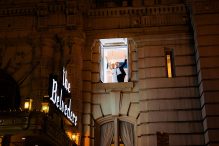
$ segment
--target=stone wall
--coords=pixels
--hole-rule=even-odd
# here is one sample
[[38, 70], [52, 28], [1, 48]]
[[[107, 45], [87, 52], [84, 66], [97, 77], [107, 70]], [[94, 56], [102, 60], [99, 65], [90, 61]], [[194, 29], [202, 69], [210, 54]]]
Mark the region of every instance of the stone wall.
[[192, 4], [191, 15], [193, 19], [192, 19], [195, 36], [196, 54], [196, 58], [198, 77], [199, 93], [200, 91], [201, 100], [202, 116], [204, 128], [205, 144], [208, 146], [215, 146], [219, 144], [218, 140], [219, 132], [218, 127], [219, 129], [218, 122], [219, 118], [218, 113], [218, 106], [219, 102], [218, 98], [219, 88], [218, 74], [219, 70], [218, 67], [218, 63], [219, 57], [218, 59], [219, 52], [218, 48], [219, 44], [218, 42], [219, 36], [219, 22], [218, 18], [219, 14], [219, 2], [211, 0], [205, 1], [194, 0]]
[[[138, 62], [140, 103], [140, 113], [139, 120], [140, 118], [139, 126], [141, 130], [139, 135], [141, 140], [141, 145], [157, 146], [157, 132], [166, 133], [169, 137], [169, 145], [203, 145], [203, 138], [202, 131], [203, 133], [201, 111], [198, 88], [197, 75], [192, 37], [190, 34], [178, 33], [179, 34], [167, 35], [155, 35], [144, 38], [144, 45], [138, 48]], [[172, 48], [174, 52], [175, 70], [175, 77], [171, 78], [167, 78], [165, 66], [164, 49], [167, 48]]]
[[[204, 141], [201, 108], [195, 57], [195, 48], [189, 18], [186, 10], [185, 5], [165, 6], [141, 8], [113, 8], [92, 10], [88, 11], [88, 18], [85, 27], [88, 41], [84, 58], [84, 76], [83, 80], [84, 108], [83, 124], [84, 130], [84, 145], [95, 145], [95, 138], [96, 124], [107, 122], [110, 117], [126, 118], [134, 122], [136, 133], [136, 145], [148, 145], [152, 146], [161, 145], [157, 133], [165, 134], [168, 145], [203, 145]], [[131, 66], [131, 82], [120, 84], [117, 83], [109, 84], [100, 83], [100, 52], [98, 43], [98, 39], [107, 38], [112, 38], [114, 37], [126, 37], [132, 40], [133, 47], [130, 53], [131, 58], [130, 62]], [[174, 56], [176, 77], [172, 78], [167, 78], [165, 60], [165, 48], [169, 48], [174, 50]]]
[[[165, 144], [182, 146], [191, 145], [205, 145], [214, 146], [218, 145], [218, 107], [218, 79], [218, 53], [217, 49], [218, 43], [218, 8], [219, 3], [213, 0], [194, 0], [186, 5], [177, 0], [163, 0], [149, 1], [133, 0], [133, 7], [120, 7], [88, 9], [88, 3], [73, 1], [53, 1], [41, 2], [37, 0], [30, 2], [21, 1], [1, 1], [0, 16], [0, 66], [17, 81], [20, 86], [22, 101], [27, 97], [32, 97], [36, 108], [40, 108], [41, 97], [47, 94], [48, 80], [48, 74], [53, 73], [61, 75], [62, 66], [67, 64], [73, 97], [73, 110], [80, 115], [83, 110], [83, 115], [79, 116], [81, 133], [82, 145], [95, 145], [95, 132], [96, 124], [101, 124], [115, 117], [122, 120], [126, 120], [134, 124], [136, 145], [143, 146], [147, 145], [152, 146], [161, 145], [164, 140]], [[127, 83], [118, 83], [104, 84], [100, 82], [100, 65], [99, 38], [125, 37], [129, 39], [129, 61], [131, 80]], [[173, 49], [176, 75], [172, 78], [166, 78], [165, 48]]]

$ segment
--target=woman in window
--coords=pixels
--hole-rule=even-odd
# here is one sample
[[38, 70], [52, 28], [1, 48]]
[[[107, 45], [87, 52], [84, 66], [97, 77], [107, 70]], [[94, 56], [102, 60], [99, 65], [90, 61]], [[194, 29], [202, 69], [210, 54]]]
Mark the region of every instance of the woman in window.
[[116, 75], [117, 70], [116, 63], [112, 63], [111, 65], [112, 73], [112, 82], [118, 82], [117, 77], [117, 73]]

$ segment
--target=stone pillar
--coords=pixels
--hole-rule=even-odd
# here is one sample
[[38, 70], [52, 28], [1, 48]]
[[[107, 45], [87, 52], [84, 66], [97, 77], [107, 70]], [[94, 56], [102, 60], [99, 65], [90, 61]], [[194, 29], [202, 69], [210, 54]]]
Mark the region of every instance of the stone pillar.
[[41, 52], [38, 57], [37, 55], [35, 58], [35, 61], [33, 62], [37, 63], [36, 67], [33, 72], [32, 81], [32, 97], [30, 98], [33, 98], [33, 107], [38, 108], [39, 111], [41, 107], [41, 100], [38, 100], [44, 96], [44, 95], [48, 95], [48, 90], [49, 84], [48, 86], [49, 78], [49, 74], [51, 73], [52, 69], [52, 62], [53, 64], [52, 57], [53, 50], [52, 45], [52, 40], [48, 37], [44, 37], [43, 40], [42, 44], [42, 48], [40, 48], [38, 49], [42, 51]]
[[95, 146], [94, 141], [95, 135], [94, 137], [95, 126], [94, 128], [94, 123], [92, 115], [93, 110], [92, 103], [92, 84], [100, 81], [99, 66], [100, 48], [99, 50], [100, 42], [98, 41], [94, 41], [93, 39], [89, 38], [85, 48], [83, 56], [83, 130], [83, 139], [84, 145]]
[[84, 45], [84, 40], [81, 38], [76, 37], [72, 37], [71, 40], [67, 40], [73, 44], [66, 47], [64, 53], [65, 61], [64, 61], [66, 64], [66, 68], [68, 72], [68, 80], [69, 80], [71, 85], [70, 90], [71, 88], [72, 107], [73, 112], [76, 114], [77, 118], [77, 125], [76, 129], [79, 130], [76, 132], [82, 132], [82, 109], [83, 109], [82, 102], [82, 49]]
[[218, 109], [219, 105], [219, 97], [218, 99], [219, 91], [219, 85], [218, 74], [219, 70], [218, 65], [219, 57], [218, 59], [219, 52], [218, 48], [219, 46], [219, 42], [218, 44], [219, 39], [218, 26], [219, 28], [218, 14], [219, 2], [213, 0], [209, 1], [193, 0], [191, 4], [192, 12], [191, 10], [191, 15], [194, 32], [196, 51], [195, 49], [198, 78], [199, 91], [201, 103], [202, 117], [204, 130], [205, 146], [214, 146], [219, 145], [219, 128], [218, 130], [219, 125], [218, 121], [219, 121]]
[[81, 111], [82, 102], [81, 104], [82, 98], [82, 49], [82, 40], [76, 39], [75, 38], [75, 43], [72, 50], [71, 61], [68, 68], [67, 68], [69, 71], [69, 75], [71, 82], [71, 90], [73, 101], [73, 105], [74, 110], [80, 113]]

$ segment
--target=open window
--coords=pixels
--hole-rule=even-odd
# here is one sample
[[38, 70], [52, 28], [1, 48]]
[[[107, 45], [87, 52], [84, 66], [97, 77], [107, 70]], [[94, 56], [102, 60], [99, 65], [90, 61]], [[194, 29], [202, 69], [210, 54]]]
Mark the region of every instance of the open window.
[[[100, 77], [102, 82], [105, 83], [113, 83], [118, 82], [117, 77], [118, 74], [120, 74], [120, 70], [116, 69], [117, 68], [122, 66], [125, 72], [125, 75], [124, 82], [128, 82], [129, 75], [128, 60], [128, 43], [127, 38], [113, 38], [109, 39], [100, 39], [101, 54], [101, 58]], [[126, 59], [126, 64], [125, 62]]]

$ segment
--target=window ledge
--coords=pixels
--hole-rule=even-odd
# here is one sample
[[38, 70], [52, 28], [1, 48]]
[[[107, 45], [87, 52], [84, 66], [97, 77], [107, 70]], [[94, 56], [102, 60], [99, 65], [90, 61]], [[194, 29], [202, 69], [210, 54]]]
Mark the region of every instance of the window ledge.
[[123, 90], [127, 90], [125, 91], [130, 90], [132, 89], [134, 85], [133, 86], [133, 82], [120, 82], [118, 83], [99, 83], [93, 84], [93, 90], [112, 90], [110, 91], [114, 90], [118, 90], [120, 91]]

